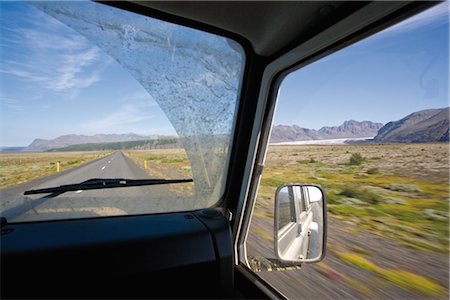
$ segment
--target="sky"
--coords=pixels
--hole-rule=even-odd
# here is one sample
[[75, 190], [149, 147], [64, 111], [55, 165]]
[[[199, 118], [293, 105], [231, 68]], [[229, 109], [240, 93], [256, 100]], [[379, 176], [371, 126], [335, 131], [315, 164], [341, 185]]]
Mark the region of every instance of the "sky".
[[[0, 147], [27, 146], [36, 138], [52, 139], [65, 134], [127, 133], [131, 132], [144, 135], [175, 135], [174, 129], [156, 102], [137, 81], [114, 60], [76, 32], [25, 2], [0, 2], [1, 15], [0, 22], [0, 106], [1, 126]], [[385, 123], [422, 109], [448, 106], [449, 63], [448, 59], [449, 43], [448, 3], [444, 3], [387, 30], [329, 56], [289, 75], [282, 83], [274, 124], [296, 124], [303, 127], [317, 129], [323, 126], [339, 125], [346, 120], [367, 120]]]
[[416, 111], [432, 108], [441, 108], [449, 106], [449, 3], [445, 2], [357, 43], [313, 63], [288, 75], [281, 84], [274, 124], [291, 125], [296, 124], [304, 128], [319, 129], [324, 126], [337, 126], [348, 120], [380, 122], [384, 124], [390, 121], [398, 120]]
[[0, 67], [1, 87], [0, 91], [2, 132], [0, 146], [27, 146], [36, 138], [51, 139], [66, 134], [81, 134], [90, 135], [104, 133], [133, 133], [145, 135], [176, 135], [173, 127], [155, 101], [137, 81], [115, 61], [82, 36], [58, 21], [50, 17], [36, 8], [24, 2], [1, 2]]

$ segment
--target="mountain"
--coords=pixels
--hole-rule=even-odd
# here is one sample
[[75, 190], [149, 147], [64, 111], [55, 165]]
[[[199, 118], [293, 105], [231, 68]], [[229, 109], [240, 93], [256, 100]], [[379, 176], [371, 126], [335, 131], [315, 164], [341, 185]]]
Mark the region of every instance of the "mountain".
[[433, 109], [429, 109], [415, 112], [407, 116], [400, 120], [387, 123], [386, 125], [379, 130], [378, 135], [374, 138], [374, 142], [394, 142], [403, 143], [426, 142], [442, 142], [449, 141], [449, 108]]
[[306, 140], [310, 140], [321, 139], [321, 136], [319, 132], [313, 129], [308, 129], [300, 127], [297, 125], [287, 126], [289, 125], [277, 125], [272, 128], [270, 142], [274, 143], [279, 142], [293, 141]]
[[294, 141], [311, 140], [337, 139], [340, 138], [353, 138], [372, 137], [376, 135], [379, 129], [383, 127], [383, 124], [369, 121], [364, 121], [360, 122], [351, 120], [345, 122], [339, 126], [328, 126], [320, 128], [319, 130], [303, 128], [296, 125], [289, 126], [287, 125], [277, 125], [273, 127], [270, 140], [271, 143], [286, 142]]
[[181, 144], [178, 138], [173, 138], [163, 137], [158, 139], [146, 140], [127, 141], [121, 142], [95, 143], [79, 144], [71, 145], [66, 147], [51, 149], [47, 150], [47, 152], [55, 152], [78, 151], [100, 151], [117, 150], [136, 149], [140, 149], [144, 150], [153, 149], [182, 148]]
[[66, 147], [68, 146], [81, 144], [102, 143], [121, 142], [130, 141], [145, 140], [154, 139], [158, 136], [145, 136], [139, 135], [132, 133], [126, 134], [98, 134], [91, 136], [71, 134], [69, 135], [64, 135], [51, 140], [39, 139], [35, 139], [29, 146], [21, 151], [37, 152]]
[[330, 127], [323, 127], [319, 129], [319, 133], [326, 135], [329, 139], [340, 138], [353, 138], [372, 137], [377, 135], [379, 129], [383, 127], [383, 123], [376, 123], [369, 121], [364, 121], [360, 122], [352, 120], [348, 120], [350, 121], [345, 121], [342, 125], [338, 126]]
[[0, 152], [19, 152], [26, 148], [27, 147], [22, 147], [18, 146], [16, 147], [0, 147]]

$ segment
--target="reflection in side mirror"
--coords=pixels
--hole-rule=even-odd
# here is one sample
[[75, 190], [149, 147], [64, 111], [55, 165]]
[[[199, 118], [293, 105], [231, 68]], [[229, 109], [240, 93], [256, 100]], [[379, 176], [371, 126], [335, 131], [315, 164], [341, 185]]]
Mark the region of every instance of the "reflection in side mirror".
[[274, 240], [276, 256], [281, 262], [292, 264], [306, 262], [317, 262], [323, 259], [325, 255], [326, 243], [326, 200], [325, 195], [321, 187], [310, 184], [289, 184], [280, 186], [276, 191], [275, 200], [275, 218], [274, 230], [275, 236]]

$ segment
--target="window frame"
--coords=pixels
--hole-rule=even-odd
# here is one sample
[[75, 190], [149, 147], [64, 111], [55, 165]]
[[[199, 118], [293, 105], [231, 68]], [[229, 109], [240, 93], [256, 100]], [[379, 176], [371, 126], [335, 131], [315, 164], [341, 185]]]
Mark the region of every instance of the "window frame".
[[[256, 283], [272, 298], [286, 298], [283, 294], [251, 269], [247, 257], [246, 244], [259, 185], [269, 145], [269, 139], [281, 84], [287, 75], [340, 50], [394, 25], [427, 9], [438, 3], [419, 3], [415, 2], [401, 3], [392, 3], [386, 8], [376, 2], [372, 2], [348, 17], [323, 31], [304, 43], [299, 45], [275, 59], [265, 68], [258, 99], [257, 118], [253, 125], [252, 139], [247, 160], [245, 180], [242, 185], [237, 213], [237, 219], [233, 229], [233, 234], [235, 238], [235, 263], [238, 270], [251, 280]], [[369, 15], [374, 17], [369, 20]]]

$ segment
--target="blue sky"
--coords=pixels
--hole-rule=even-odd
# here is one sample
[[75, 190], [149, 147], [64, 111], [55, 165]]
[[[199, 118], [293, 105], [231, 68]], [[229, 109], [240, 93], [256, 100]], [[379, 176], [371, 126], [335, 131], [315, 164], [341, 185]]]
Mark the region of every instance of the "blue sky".
[[[1, 2], [0, 66], [1, 134], [0, 146], [26, 146], [36, 138], [50, 139], [65, 134], [125, 133], [130, 132], [147, 135], [156, 134], [175, 134], [174, 129], [154, 100], [135, 79], [108, 55], [71, 29], [24, 2]], [[274, 124], [297, 124], [303, 127], [314, 128], [330, 125], [338, 125], [349, 119], [383, 122], [399, 119], [412, 112], [423, 109], [448, 106], [448, 25], [448, 4], [446, 3], [388, 30], [330, 56], [288, 76], [283, 83]]]
[[274, 123], [286, 125], [297, 124], [302, 127], [318, 129], [324, 126], [334, 126], [342, 124], [344, 120], [371, 121], [384, 123], [400, 119], [413, 112], [430, 108], [440, 108], [449, 106], [449, 24], [448, 1], [418, 15], [314, 63], [287, 76], [282, 83]]
[[2, 137], [1, 146], [21, 146], [30, 144], [35, 138], [49, 139], [66, 134], [126, 133], [130, 132], [147, 135], [156, 134], [175, 134], [174, 129], [155, 101], [137, 81], [115, 61], [79, 34], [25, 2], [0, 2], [2, 12], [0, 41], [1, 57], [0, 75], [1, 83], [1, 113]]

